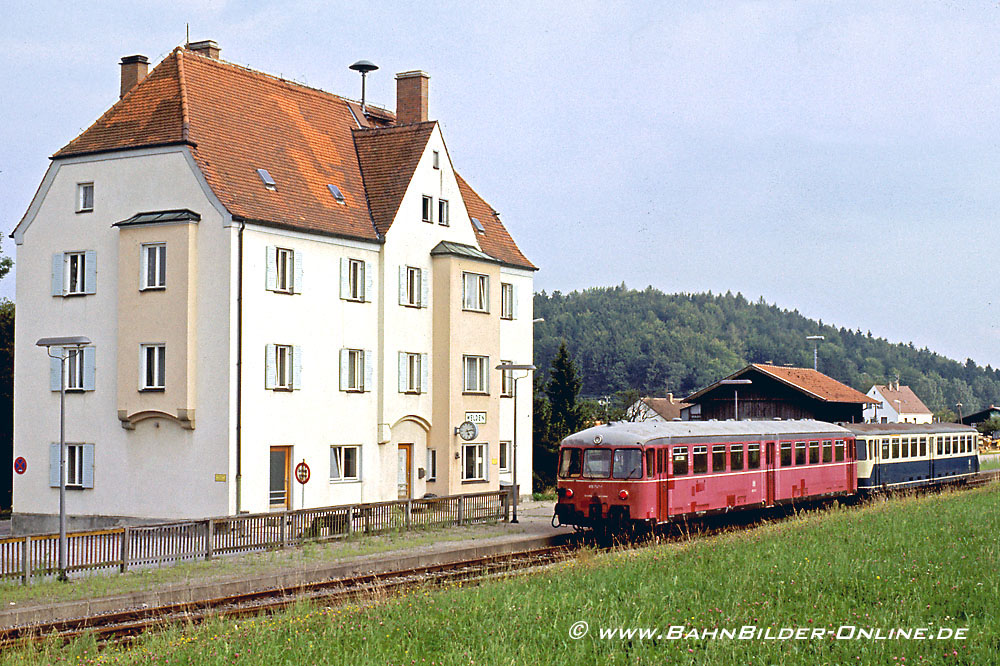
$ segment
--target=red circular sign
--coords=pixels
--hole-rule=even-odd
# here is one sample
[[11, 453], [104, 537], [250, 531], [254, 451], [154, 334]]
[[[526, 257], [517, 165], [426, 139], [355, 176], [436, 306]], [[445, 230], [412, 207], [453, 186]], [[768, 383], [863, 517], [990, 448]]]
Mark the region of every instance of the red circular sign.
[[27, 468], [27, 463], [25, 457], [17, 457], [14, 462], [14, 469], [16, 473], [20, 475], [25, 473]]
[[301, 484], [304, 484], [308, 482], [311, 474], [309, 466], [303, 461], [296, 466], [294, 471], [296, 480]]

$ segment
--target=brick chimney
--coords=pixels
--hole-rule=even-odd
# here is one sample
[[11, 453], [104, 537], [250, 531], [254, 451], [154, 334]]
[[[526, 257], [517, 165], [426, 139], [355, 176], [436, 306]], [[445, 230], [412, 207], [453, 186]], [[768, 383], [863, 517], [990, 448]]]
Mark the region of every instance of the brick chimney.
[[187, 44], [186, 48], [191, 51], [198, 54], [212, 59], [219, 60], [221, 50], [217, 43], [212, 40], [204, 40]]
[[415, 70], [397, 74], [396, 117], [397, 124], [407, 124], [426, 121], [428, 117], [428, 87], [429, 75], [423, 71]]
[[123, 56], [120, 62], [121, 68], [121, 75], [120, 98], [125, 96], [126, 93], [145, 78], [148, 72], [149, 61], [147, 57], [142, 55]]

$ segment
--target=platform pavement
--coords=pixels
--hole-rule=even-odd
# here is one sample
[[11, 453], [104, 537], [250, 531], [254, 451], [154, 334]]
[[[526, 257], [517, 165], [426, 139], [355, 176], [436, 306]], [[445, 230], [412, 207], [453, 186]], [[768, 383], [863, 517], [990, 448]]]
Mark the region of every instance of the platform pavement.
[[[519, 505], [517, 526], [505, 523], [461, 528], [466, 530], [483, 528], [484, 536], [461, 540], [448, 540], [449, 530], [442, 530], [442, 540], [434, 543], [373, 554], [335, 559], [318, 564], [283, 564], [279, 562], [264, 567], [266, 571], [239, 575], [213, 576], [209, 572], [180, 584], [172, 583], [117, 595], [64, 601], [31, 600], [0, 608], [0, 628], [70, 619], [134, 608], [189, 603], [266, 589], [292, 589], [305, 584], [372, 573], [379, 573], [466, 560], [558, 544], [568, 539], [572, 532], [571, 528], [552, 528], [553, 502], [526, 501]], [[340, 543], [332, 543], [330, 549], [335, 549]], [[226, 558], [227, 563], [236, 558]]]

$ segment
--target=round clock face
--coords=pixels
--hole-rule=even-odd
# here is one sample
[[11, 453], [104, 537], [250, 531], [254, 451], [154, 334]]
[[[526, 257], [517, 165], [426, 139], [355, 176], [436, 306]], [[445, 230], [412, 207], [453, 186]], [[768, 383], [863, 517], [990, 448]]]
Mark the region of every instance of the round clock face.
[[458, 434], [463, 440], [468, 441], [475, 439], [478, 435], [478, 428], [476, 424], [469, 421], [465, 421], [458, 427]]

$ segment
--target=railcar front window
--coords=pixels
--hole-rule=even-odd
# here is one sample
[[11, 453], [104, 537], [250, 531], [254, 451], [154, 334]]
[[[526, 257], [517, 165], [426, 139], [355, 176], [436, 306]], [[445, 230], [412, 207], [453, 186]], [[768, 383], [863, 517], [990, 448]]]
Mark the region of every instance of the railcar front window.
[[707, 446], [699, 446], [697, 447], [693, 447], [693, 472], [696, 474], [707, 472], [708, 458]]
[[616, 449], [614, 452], [613, 471], [612, 478], [619, 479], [630, 479], [642, 477], [642, 452], [638, 449]]
[[789, 442], [780, 443], [780, 466], [783, 467], [791, 466], [792, 462], [792, 444]]
[[607, 449], [589, 449], [584, 452], [583, 463], [583, 476], [590, 478], [609, 478], [611, 473], [612, 455], [612, 451]]
[[743, 470], [744, 466], [743, 448], [743, 444], [735, 444], [730, 446], [730, 466], [732, 471], [738, 471]]
[[682, 476], [688, 474], [688, 464], [687, 447], [675, 447], [673, 450], [673, 476]]
[[573, 448], [568, 448], [562, 450], [560, 465], [559, 475], [564, 478], [577, 477], [581, 476], [582, 466], [582, 450]]
[[760, 444], [750, 444], [748, 447], [748, 469], [760, 469]]

